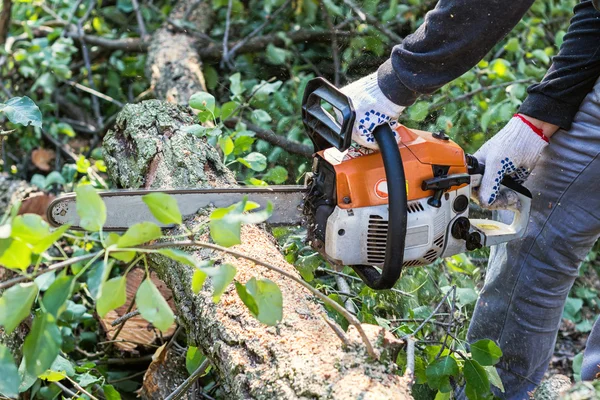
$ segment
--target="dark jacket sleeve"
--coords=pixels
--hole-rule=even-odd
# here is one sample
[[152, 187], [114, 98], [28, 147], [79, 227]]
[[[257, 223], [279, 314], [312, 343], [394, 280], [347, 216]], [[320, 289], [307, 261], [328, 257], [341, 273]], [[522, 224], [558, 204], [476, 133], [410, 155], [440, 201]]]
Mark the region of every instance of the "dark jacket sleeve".
[[412, 104], [419, 95], [431, 93], [466, 72], [484, 57], [486, 53], [512, 29], [530, 7], [534, 0], [507, 1], [503, 0], [439, 0], [435, 8], [426, 14], [424, 22], [414, 33], [406, 37], [402, 43], [394, 47], [390, 59], [378, 69], [378, 83], [385, 95], [396, 104], [407, 106]]
[[528, 89], [529, 95], [520, 108], [519, 112], [537, 119], [557, 125], [565, 129], [569, 129], [573, 119], [586, 95], [591, 91], [600, 74], [600, 12], [596, 10], [591, 0], [584, 0], [574, 8], [574, 15], [558, 55], [553, 58], [551, 66], [541, 83], [532, 85]]

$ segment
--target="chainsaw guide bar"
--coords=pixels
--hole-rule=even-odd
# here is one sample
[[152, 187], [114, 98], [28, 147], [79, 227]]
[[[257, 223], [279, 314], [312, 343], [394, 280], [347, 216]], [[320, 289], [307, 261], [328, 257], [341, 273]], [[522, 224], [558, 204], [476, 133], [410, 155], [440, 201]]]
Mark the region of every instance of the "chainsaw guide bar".
[[[98, 192], [106, 205], [107, 217], [103, 230], [108, 231], [124, 231], [133, 224], [148, 221], [153, 222], [162, 227], [169, 227], [174, 225], [163, 224], [156, 220], [142, 199], [144, 195], [155, 192], [166, 193], [174, 197], [184, 218], [195, 214], [203, 208], [209, 207], [224, 208], [240, 201], [247, 195], [249, 201], [257, 202], [263, 209], [270, 201], [273, 205], [273, 213], [267, 222], [276, 225], [292, 225], [299, 224], [304, 220], [301, 206], [307, 190], [306, 186], [278, 186], [274, 187], [240, 187], [209, 189], [138, 190], [122, 190]], [[49, 206], [47, 212], [47, 219], [51, 225], [56, 226], [71, 224], [73, 229], [81, 229], [79, 216], [76, 210], [76, 195], [72, 193], [57, 198]]]

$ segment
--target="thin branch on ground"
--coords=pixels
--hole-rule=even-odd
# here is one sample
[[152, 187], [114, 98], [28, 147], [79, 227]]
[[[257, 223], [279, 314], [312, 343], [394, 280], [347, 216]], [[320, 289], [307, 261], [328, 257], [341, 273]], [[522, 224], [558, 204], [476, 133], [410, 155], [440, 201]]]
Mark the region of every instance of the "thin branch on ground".
[[134, 310], [136, 311], [129, 312], [114, 320], [111, 324], [113, 327], [123, 323], [132, 318], [141, 314], [139, 310]]
[[[96, 90], [97, 89], [90, 88], [76, 82], [71, 81], [67, 81], [69, 80], [63, 82], [80, 90], [90, 94], [96, 97], [114, 104], [119, 107], [123, 107], [125, 105], [117, 100], [116, 100], [111, 97]], [[98, 126], [104, 126], [104, 122], [103, 124]]]
[[351, 0], [343, 0], [344, 3], [351, 8], [353, 12], [357, 15], [359, 19], [373, 26], [381, 32], [386, 36], [392, 41], [394, 45], [400, 44], [402, 42], [402, 38], [387, 28], [376, 18], [367, 13], [359, 7]]
[[[337, 271], [329, 269], [318, 267], [317, 270], [319, 272], [323, 272], [341, 276], [347, 278], [357, 281], [363, 281], [360, 278]], [[400, 294], [406, 296], [410, 297], [414, 297], [412, 294], [405, 292], [395, 288], [391, 288], [393, 289], [389, 289], [389, 290]]]
[[[120, 324], [115, 333], [112, 337], [110, 341], [115, 343], [117, 338], [121, 332], [127, 321], [126, 319], [124, 322], [125, 323]], [[126, 311], [125, 315], [129, 314], [133, 308], [135, 301], [132, 299]]]
[[248, 129], [256, 133], [256, 137], [266, 141], [285, 150], [290, 153], [296, 154], [307, 157], [311, 157], [313, 153], [313, 147], [297, 142], [288, 139], [283, 136], [278, 135], [270, 130], [264, 129], [247, 121], [243, 120], [238, 117], [229, 117], [224, 123], [227, 128], [235, 128], [235, 126], [238, 122], [242, 122], [246, 125]]
[[172, 393], [164, 400], [176, 400], [181, 398], [191, 387], [195, 383], [197, 379], [201, 377], [209, 365], [209, 360], [205, 359], [201, 364], [181, 385]]
[[64, 393], [73, 398], [77, 398], [78, 397], [76, 393], [71, 390], [59, 382], [57, 381], [58, 382], [53, 382], [57, 387], [61, 389]]
[[139, 0], [131, 0], [132, 6], [135, 13], [138, 24], [139, 32], [140, 30], [140, 35], [142, 39], [147, 40], [148, 38], [148, 34], [146, 29], [145, 24], [138, 1]]
[[451, 305], [450, 316], [449, 321], [447, 325], [446, 334], [443, 341], [442, 347], [441, 347], [439, 352], [436, 357], [437, 360], [440, 356], [441, 356], [447, 345], [447, 341], [450, 336], [452, 336], [450, 331], [451, 331], [453, 324], [454, 320], [454, 316], [456, 304], [456, 285], [454, 285], [453, 288], [453, 293]]
[[403, 340], [407, 340], [409, 338], [414, 338], [417, 333], [424, 327], [431, 318], [437, 314], [437, 312], [441, 307], [447, 299], [452, 292], [453, 294], [456, 290], [456, 286], [453, 286], [444, 296], [441, 300], [437, 305], [431, 314], [426, 318], [423, 321], [412, 333], [404, 335], [401, 339]]
[[222, 69], [226, 66], [230, 68], [234, 68], [233, 67], [231, 60], [229, 57], [229, 42], [228, 44], [231, 21], [231, 14], [232, 10], [233, 0], [229, 0], [226, 15], [226, 22], [224, 35], [222, 44], [223, 48], [223, 56], [220, 64]]
[[414, 382], [415, 362], [415, 341], [413, 337], [409, 337], [407, 340], [407, 364], [404, 376], [406, 378], [409, 391], [411, 389]]
[[324, 1], [321, 0], [320, 3], [322, 11], [323, 16], [325, 20], [329, 30], [332, 31], [331, 45], [334, 70], [334, 84], [337, 88], [340, 84], [340, 75], [341, 69], [340, 64], [339, 49], [338, 44], [337, 37], [335, 33], [336, 29], [334, 28], [333, 23], [326, 5]]
[[133, 379], [137, 377], [145, 375], [145, 374], [147, 370], [142, 370], [144, 371], [141, 371], [125, 377], [116, 379], [114, 380], [109, 380], [108, 382], [109, 384], [113, 384], [122, 382]]
[[100, 400], [87, 391], [82, 387], [75, 381], [68, 376], [66, 376], [67, 380], [81, 393], [85, 394], [87, 396], [92, 400]]
[[117, 358], [101, 359], [94, 362], [98, 365], [120, 365], [143, 364], [147, 364], [151, 362], [153, 358], [153, 355], [146, 355], [146, 356], [135, 358]]
[[345, 346], [349, 346], [349, 342], [343, 330], [335, 323], [330, 320], [326, 315], [323, 314], [321, 315], [323, 319], [327, 324], [334, 332], [340, 339]]
[[157, 249], [179, 247], [199, 247], [212, 249], [224, 253], [229, 254], [237, 258], [242, 258], [253, 262], [292, 280], [305, 288], [329, 306], [339, 313], [352, 325], [356, 328], [370, 356], [375, 359], [379, 359], [378, 355], [373, 347], [360, 322], [355, 316], [348, 312], [345, 308], [335, 301], [322, 293], [308, 283], [294, 275], [278, 267], [248, 255], [211, 243], [196, 241], [181, 241], [179, 242], [169, 242], [157, 243], [140, 247], [144, 249]]
[[270, 15], [267, 15], [264, 22], [243, 39], [234, 45], [229, 52], [225, 55], [225, 52], [222, 56], [227, 63], [231, 63], [237, 52], [252, 39], [260, 33], [261, 33], [268, 23], [275, 19], [278, 14], [279, 14], [287, 8], [291, 2], [291, 0], [286, 0], [286, 2], [282, 5], [274, 12]]
[[349, 296], [351, 296], [351, 292], [350, 287], [344, 277], [337, 275], [335, 275], [336, 284], [340, 293], [340, 299], [344, 304], [345, 308], [351, 313], [355, 315], [357, 314], [356, 308], [352, 300]]

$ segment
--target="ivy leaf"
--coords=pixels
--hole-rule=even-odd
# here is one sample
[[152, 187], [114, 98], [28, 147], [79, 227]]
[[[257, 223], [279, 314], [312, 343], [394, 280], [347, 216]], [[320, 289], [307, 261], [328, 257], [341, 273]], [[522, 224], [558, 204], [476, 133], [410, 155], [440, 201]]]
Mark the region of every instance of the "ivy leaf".
[[433, 389], [437, 389], [444, 393], [450, 392], [452, 389], [449, 379], [450, 376], [457, 376], [459, 371], [457, 363], [452, 357], [447, 356], [439, 359], [427, 367], [425, 371], [428, 385]]
[[65, 303], [70, 297], [74, 281], [73, 276], [64, 275], [57, 278], [44, 293], [42, 301], [45, 311], [49, 313], [57, 319], [66, 307]]
[[243, 94], [245, 90], [245, 88], [241, 82], [241, 74], [238, 72], [229, 77], [230, 83], [230, 90], [234, 96]]
[[205, 268], [201, 270], [211, 277], [212, 284], [213, 288], [213, 302], [217, 303], [220, 299], [221, 296], [225, 291], [227, 287], [233, 280], [237, 271], [235, 267], [229, 264], [223, 264], [217, 267]]
[[256, 278], [251, 278], [246, 284], [246, 291], [253, 299], [258, 309], [258, 313], [253, 313], [252, 309], [249, 307], [252, 314], [261, 322], [268, 325], [273, 326], [280, 322], [282, 320], [283, 304], [282, 295], [278, 286], [270, 280], [266, 279], [257, 280]]
[[475, 360], [482, 366], [490, 366], [496, 364], [499, 360], [502, 355], [502, 351], [496, 343], [489, 339], [482, 339], [474, 343], [470, 346], [472, 357]]
[[490, 384], [485, 370], [476, 360], [465, 360], [463, 370], [466, 382], [466, 387], [465, 391], [469, 399], [474, 400], [482, 399], [490, 392]]
[[267, 123], [271, 121], [272, 121], [272, 119], [270, 115], [265, 111], [261, 109], [257, 109], [252, 112], [251, 117], [252, 121], [256, 123]]
[[103, 317], [110, 311], [120, 307], [125, 304], [127, 299], [126, 286], [126, 277], [124, 276], [113, 278], [103, 283], [100, 289], [98, 298], [96, 302], [96, 309], [99, 316]]
[[0, 105], [0, 111], [4, 112], [9, 120], [13, 123], [27, 126], [30, 124], [37, 127], [42, 127], [42, 116], [39, 108], [29, 97], [26, 96], [22, 97], [17, 97], [9, 99], [6, 103]]
[[80, 218], [80, 226], [87, 231], [95, 232], [100, 231], [106, 221], [106, 207], [102, 199], [91, 185], [81, 185], [76, 188], [76, 210]]
[[236, 290], [239, 296], [242, 301], [247, 307], [252, 315], [256, 317], [259, 313], [258, 306], [256, 302], [252, 296], [247, 292], [246, 287], [242, 284], [236, 281], [235, 284]]
[[167, 302], [158, 289], [150, 279], [145, 279], [140, 286], [136, 294], [136, 303], [143, 318], [150, 322], [156, 327], [162, 331], [166, 331], [174, 323], [174, 316], [172, 311]]
[[223, 121], [230, 117], [237, 108], [239, 104], [233, 101], [232, 101], [224, 103], [221, 107], [221, 115], [220, 117], [222, 121]]
[[155, 218], [160, 222], [164, 224], [182, 224], [182, 217], [177, 202], [173, 196], [163, 193], [149, 193], [141, 198], [148, 207]]
[[23, 348], [23, 353], [25, 364], [25, 370], [27, 374], [37, 377], [49, 369], [59, 353], [62, 342], [61, 332], [56, 324], [56, 319], [49, 313], [40, 312], [36, 316], [33, 321], [32, 329], [25, 340]]
[[38, 286], [32, 282], [27, 283], [23, 283], [13, 286], [5, 291], [0, 298], [0, 325], [3, 325], [5, 333], [11, 333], [30, 313], [34, 301], [38, 293]]
[[208, 275], [203, 271], [200, 269], [195, 269], [192, 278], [192, 290], [194, 294], [198, 294], [201, 290], [203, 286]]
[[253, 152], [242, 158], [237, 158], [237, 161], [249, 168], [255, 171], [260, 172], [266, 169], [267, 165], [267, 158], [262, 154], [257, 152]]
[[133, 225], [126, 231], [124, 235], [120, 237], [117, 243], [118, 247], [123, 248], [130, 248], [150, 241], [158, 238], [162, 236], [162, 231], [157, 225], [151, 222], [141, 222]]
[[31, 263], [31, 250], [27, 244], [19, 240], [15, 240], [11, 238], [6, 239], [0, 239], [0, 265], [10, 269], [18, 269], [25, 271]]
[[214, 96], [206, 92], [199, 92], [192, 95], [189, 100], [189, 106], [195, 109], [202, 111], [209, 111], [214, 114], [215, 106], [215, 100]]
[[288, 172], [284, 167], [280, 166], [276, 166], [275, 168], [270, 168], [267, 172], [263, 177], [263, 180], [276, 184], [281, 184], [285, 182], [288, 178]]
[[191, 374], [198, 369], [198, 368], [206, 358], [198, 348], [193, 346], [189, 346], [186, 353], [186, 368], [189, 374]]
[[11, 353], [7, 347], [0, 343], [0, 395], [12, 398], [17, 398], [19, 394], [20, 379], [17, 366]]

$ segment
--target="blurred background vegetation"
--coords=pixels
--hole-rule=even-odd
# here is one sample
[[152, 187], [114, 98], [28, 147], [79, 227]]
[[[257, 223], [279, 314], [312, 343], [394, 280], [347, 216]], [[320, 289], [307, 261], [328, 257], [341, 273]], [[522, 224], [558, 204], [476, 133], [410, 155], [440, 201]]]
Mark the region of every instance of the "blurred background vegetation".
[[[18, 95], [31, 97], [44, 115], [42, 128], [11, 125], [0, 113], [0, 131], [16, 131], [2, 137], [1, 172], [55, 194], [71, 190], [79, 182], [90, 182], [98, 188], [108, 188], [101, 148], [102, 139], [124, 104], [155, 98], [147, 63], [149, 37], [161, 26], [195, 37], [207, 91], [215, 96], [223, 126], [207, 133], [236, 173], [239, 181], [255, 185], [300, 183], [310, 166], [305, 147], [311, 145], [301, 126], [300, 102], [306, 81], [320, 75], [341, 86], [374, 71], [387, 58], [393, 45], [418, 27], [435, 1], [405, 0], [231, 0], [189, 1], [188, 11], [180, 20], [169, 17], [173, 3], [161, 0], [4, 0], [1, 13], [11, 17], [0, 21], [0, 103]], [[576, 0], [538, 0], [515, 29], [470, 71], [432, 95], [421, 98], [401, 116], [406, 126], [433, 131], [443, 130], [470, 154], [502, 127], [526, 97], [526, 86], [541, 79], [562, 41]], [[439, 351], [441, 342], [460, 350], [485, 271], [486, 251], [443, 259], [429, 266], [408, 271], [393, 292], [375, 293], [350, 276], [351, 301], [361, 320], [393, 329], [400, 336], [413, 331], [455, 284], [457, 288], [430, 322], [419, 332], [417, 376], [416, 398], [433, 398], [437, 394], [425, 384], [424, 364]], [[76, 319], [62, 322], [62, 334], [72, 346], [63, 348], [64, 355], [81, 367], [75, 373], [89, 374], [113, 384], [124, 397], [135, 396], [145, 364], [96, 367], [96, 361], [119, 350], [102, 348], [102, 331], [82, 300], [74, 297], [73, 303], [85, 307]], [[590, 253], [568, 301], [551, 370], [577, 377], [583, 344], [598, 311], [600, 286], [597, 252]], [[314, 286], [343, 303], [334, 273], [303, 241], [303, 231], [274, 230], [288, 258]], [[202, 30], [187, 18], [199, 4], [208, 2], [213, 13], [208, 29]], [[46, 381], [36, 395], [40, 398], [54, 398], [61, 388]], [[200, 380], [207, 394], [218, 397], [218, 384], [209, 374]], [[279, 137], [284, 148], [277, 146], [269, 135]], [[230, 54], [223, 58], [224, 37]]]

